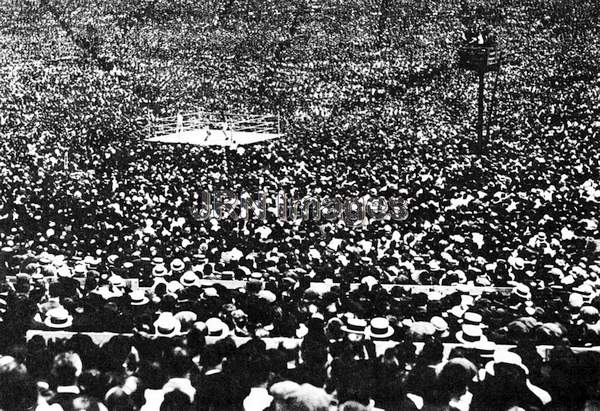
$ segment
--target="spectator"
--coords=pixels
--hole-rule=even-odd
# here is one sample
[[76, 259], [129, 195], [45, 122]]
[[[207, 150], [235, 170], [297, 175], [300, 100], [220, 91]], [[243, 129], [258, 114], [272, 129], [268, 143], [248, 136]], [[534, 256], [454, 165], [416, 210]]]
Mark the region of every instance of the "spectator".
[[145, 385], [144, 396], [144, 402], [141, 408], [141, 411], [146, 411], [159, 410], [165, 395], [163, 388], [167, 381], [167, 377], [164, 369], [159, 362], [151, 362], [145, 361], [140, 364], [139, 371], [139, 376]]
[[79, 397], [80, 391], [78, 384], [78, 379], [82, 372], [83, 365], [79, 355], [71, 351], [62, 353], [55, 356], [52, 368], [52, 375], [55, 381], [56, 393], [49, 402], [49, 404], [59, 404], [65, 410], [71, 410], [73, 406], [73, 400]]
[[268, 357], [261, 355], [256, 355], [255, 357], [251, 358], [248, 365], [249, 373], [249, 382], [251, 387], [250, 394], [243, 400], [243, 406], [245, 411], [256, 410], [263, 410], [268, 408], [271, 404], [272, 398], [267, 389], [270, 375], [268, 367], [269, 361]]
[[48, 410], [50, 408], [42, 402], [38, 405], [38, 395], [35, 382], [29, 376], [24, 366], [16, 362], [14, 358], [8, 356], [0, 357], [0, 409], [8, 411], [14, 411], [32, 409]]

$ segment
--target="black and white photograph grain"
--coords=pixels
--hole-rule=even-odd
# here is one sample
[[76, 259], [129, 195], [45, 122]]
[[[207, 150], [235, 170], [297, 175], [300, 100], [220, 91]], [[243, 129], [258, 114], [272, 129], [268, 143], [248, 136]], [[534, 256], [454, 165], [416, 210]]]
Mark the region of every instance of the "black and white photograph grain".
[[600, 411], [600, 0], [0, 0], [0, 411]]

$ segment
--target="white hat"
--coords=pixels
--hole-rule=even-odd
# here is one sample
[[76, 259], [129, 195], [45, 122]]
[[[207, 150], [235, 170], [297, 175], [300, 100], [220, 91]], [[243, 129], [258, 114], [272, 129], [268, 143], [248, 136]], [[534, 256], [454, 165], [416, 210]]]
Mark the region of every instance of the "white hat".
[[390, 324], [388, 319], [381, 317], [376, 317], [371, 320], [369, 325], [365, 333], [372, 339], [387, 339], [392, 336], [395, 332], [393, 328]]
[[69, 278], [71, 278], [72, 277], [72, 273], [70, 268], [66, 265], [63, 265], [58, 268], [57, 273], [58, 277]]
[[171, 270], [177, 272], [183, 271], [185, 267], [185, 263], [180, 259], [177, 258], [173, 260], [170, 265]]
[[438, 316], [435, 316], [430, 319], [430, 323], [435, 327], [436, 331], [436, 332], [440, 333], [441, 338], [445, 338], [445, 337], [449, 336], [449, 328], [448, 324], [443, 318]]
[[462, 318], [462, 317], [466, 311], [466, 308], [462, 308], [461, 306], [457, 305], [458, 306], [454, 306], [450, 309], [447, 312], [457, 318]]
[[276, 301], [276, 295], [270, 291], [266, 290], [261, 290], [257, 295], [258, 298], [264, 300], [269, 303], [272, 303]]
[[184, 289], [185, 287], [178, 281], [172, 280], [174, 281], [170, 281], [167, 285], [167, 292], [174, 294], [175, 294]]
[[115, 287], [125, 287], [126, 284], [124, 279], [121, 276], [114, 274], [110, 276], [108, 280], [112, 286], [113, 285]]
[[189, 330], [191, 324], [192, 324], [197, 321], [197, 314], [191, 311], [181, 311], [177, 313], [174, 316], [180, 323], [184, 329]]
[[486, 373], [494, 377], [495, 373], [495, 369], [494, 368], [495, 364], [512, 364], [522, 368], [526, 375], [528, 375], [529, 371], [527, 367], [523, 364], [521, 357], [517, 354], [513, 352], [506, 350], [496, 350], [493, 357], [493, 360], [487, 363], [485, 367]]
[[466, 324], [470, 324], [480, 326], [480, 323], [481, 325], [483, 319], [482, 315], [474, 312], [469, 312], [469, 311], [464, 313], [463, 318], [463, 323]]
[[73, 322], [73, 318], [65, 308], [61, 307], [57, 307], [47, 311], [46, 316], [44, 323], [47, 327], [60, 329], [67, 328], [71, 326]]
[[131, 299], [131, 300], [130, 304], [134, 306], [139, 306], [147, 304], [150, 300], [146, 296], [143, 290], [140, 289], [132, 291], [129, 295]]
[[595, 294], [593, 288], [588, 284], [583, 284], [578, 287], [576, 287], [573, 291], [581, 295], [582, 295], [583, 299], [585, 303], [590, 303], [593, 299]]
[[492, 341], [483, 340], [473, 344], [470, 346], [477, 351], [480, 357], [484, 358], [488, 358], [493, 357], [497, 349], [496, 343]]
[[221, 338], [225, 337], [229, 335], [230, 331], [229, 327], [220, 319], [216, 317], [212, 317], [206, 321], [206, 325], [209, 337], [216, 337]]
[[155, 277], [163, 277], [168, 275], [166, 267], [162, 264], [157, 264], [159, 265], [154, 266], [152, 270], [152, 275]]
[[182, 275], [179, 280], [179, 281], [184, 287], [199, 286], [200, 284], [200, 280], [198, 276], [192, 271], [187, 271], [182, 274]]
[[86, 263], [88, 266], [89, 267], [94, 269], [98, 267], [101, 263], [101, 259], [99, 258], [91, 257]]
[[212, 287], [208, 287], [203, 290], [203, 292], [205, 297], [218, 297], [219, 295], [216, 289]]
[[341, 330], [347, 333], [360, 334], [365, 334], [366, 329], [367, 325], [367, 321], [362, 319], [354, 318], [348, 318], [345, 325], [341, 326]]
[[481, 328], [475, 325], [467, 324], [463, 324], [461, 331], [456, 332], [456, 339], [460, 342], [466, 344], [470, 344], [477, 343], [483, 341], [487, 341], [487, 338], [484, 336]]
[[513, 294], [523, 299], [531, 299], [531, 293], [529, 287], [523, 284], [519, 283], [517, 283], [514, 288], [513, 290]]
[[172, 313], [168, 312], [162, 312], [154, 323], [155, 333], [156, 336], [167, 337], [171, 337], [176, 336], [180, 334], [181, 326], [180, 322], [176, 319]]
[[93, 256], [89, 255], [88, 255], [84, 257], [83, 262], [87, 265], [93, 265], [94, 262], [95, 264], [95, 258]]
[[371, 276], [365, 276], [365, 277], [361, 279], [361, 283], [367, 285], [370, 291], [374, 285], [378, 284], [378, 280], [375, 277]]
[[85, 264], [77, 264], [74, 266], [74, 270], [75, 276], [82, 277], [80, 276], [85, 276], [85, 275], [87, 272], [87, 266], [86, 268]]
[[305, 324], [304, 323], [300, 323], [297, 328], [295, 333], [297, 338], [301, 339], [305, 337], [308, 333], [309, 331]]
[[585, 301], [582, 295], [577, 293], [573, 293], [569, 295], [569, 305], [573, 308], [579, 308], [583, 306]]
[[514, 268], [518, 270], [523, 270], [525, 266], [525, 261], [523, 258], [519, 257], [515, 257], [513, 258], [509, 258], [509, 264]]

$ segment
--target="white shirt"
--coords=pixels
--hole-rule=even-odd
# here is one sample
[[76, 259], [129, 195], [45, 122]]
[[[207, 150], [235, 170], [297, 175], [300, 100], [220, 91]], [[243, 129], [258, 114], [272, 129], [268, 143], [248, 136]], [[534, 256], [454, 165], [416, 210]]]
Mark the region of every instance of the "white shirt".
[[160, 411], [160, 407], [164, 399], [165, 392], [161, 389], [157, 390], [153, 389], [146, 389], [144, 392], [144, 397], [145, 401], [144, 405], [140, 409], [140, 411]]
[[171, 378], [163, 387], [163, 392], [166, 393], [176, 390], [178, 390], [185, 394], [189, 395], [190, 403], [194, 401], [196, 390], [192, 385], [190, 380], [186, 378]]
[[78, 386], [72, 385], [70, 386], [57, 386], [56, 392], [59, 393], [65, 393], [80, 394], [80, 390]]
[[261, 411], [269, 407], [271, 403], [273, 398], [268, 392], [266, 388], [262, 387], [251, 388], [250, 394], [244, 399], [243, 404], [245, 411]]
[[42, 397], [38, 395], [37, 407], [36, 405], [35, 411], [63, 411], [63, 408], [59, 405], [61, 404], [55, 404], [49, 405], [46, 400]]
[[470, 405], [472, 401], [473, 395], [472, 393], [471, 393], [467, 390], [464, 394], [459, 397], [454, 397], [450, 399], [449, 404], [450, 406], [455, 408], [461, 411], [467, 411], [470, 409]]

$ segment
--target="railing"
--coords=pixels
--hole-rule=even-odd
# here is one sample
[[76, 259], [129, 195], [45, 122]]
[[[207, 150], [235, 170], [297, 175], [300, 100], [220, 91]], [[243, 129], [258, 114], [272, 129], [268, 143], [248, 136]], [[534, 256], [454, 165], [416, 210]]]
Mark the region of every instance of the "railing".
[[[408, 284], [388, 284], [384, 283], [380, 285], [388, 291], [395, 287], [399, 287], [413, 293], [429, 293], [433, 292], [447, 295], [457, 291], [457, 286], [447, 285], [430, 285]], [[200, 281], [200, 287], [209, 287], [215, 284], [218, 284], [228, 289], [246, 288], [247, 280], [224, 280], [213, 278], [202, 278]], [[510, 295], [514, 287], [476, 286], [468, 286], [464, 288], [474, 294], [479, 295], [488, 292], [495, 292], [504, 295]], [[310, 288], [319, 294], [330, 291], [333, 286], [340, 286], [340, 283], [328, 282], [312, 282]], [[150, 287], [140, 287], [138, 278], [124, 278], [126, 287], [132, 289], [141, 289], [145, 291], [150, 291]], [[8, 275], [7, 280], [12, 284], [16, 283], [16, 277]], [[85, 283], [85, 278], [79, 277], [74, 277], [83, 287]], [[361, 283], [350, 283], [350, 290], [357, 289]], [[51, 277], [44, 280], [49, 284]]]
[[173, 116], [159, 118], [153, 121], [152, 130], [154, 136], [161, 136], [179, 133], [201, 129], [206, 127], [210, 130], [216, 130], [220, 131], [227, 130], [238, 132], [281, 134], [280, 120], [279, 116], [271, 115], [256, 115], [198, 111], [196, 112], [188, 112]]
[[[26, 341], [37, 335], [42, 337], [46, 341], [53, 341], [59, 339], [69, 339], [77, 334], [81, 334], [89, 336], [96, 345], [101, 346], [107, 342], [113, 337], [119, 335], [127, 337], [133, 337], [132, 333], [119, 334], [110, 332], [81, 332], [33, 330], [28, 330], [26, 334]], [[267, 337], [261, 339], [265, 344], [267, 349], [279, 347], [281, 343], [286, 343], [286, 346], [295, 346], [299, 347], [303, 339], [282, 337]], [[383, 355], [387, 349], [395, 346], [400, 342], [389, 340], [387, 341], [374, 341], [377, 355]], [[446, 360], [451, 351], [456, 348], [474, 349], [469, 345], [454, 343], [443, 343], [443, 355]], [[544, 360], [548, 360], [550, 351], [555, 347], [551, 345], [537, 345], [536, 350]], [[570, 348], [575, 352], [600, 351], [600, 347], [576, 347], [574, 346]], [[251, 338], [243, 337], [231, 336], [237, 346], [244, 344]], [[495, 350], [502, 351], [507, 351], [516, 347], [513, 345], [496, 344]], [[207, 336], [206, 339], [207, 344], [213, 344], [220, 338]], [[420, 342], [414, 342], [418, 352], [420, 352], [424, 344]]]

